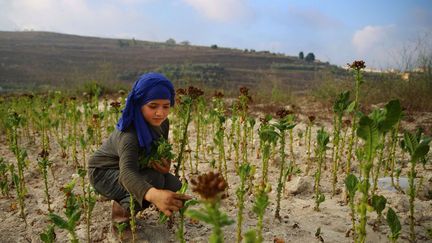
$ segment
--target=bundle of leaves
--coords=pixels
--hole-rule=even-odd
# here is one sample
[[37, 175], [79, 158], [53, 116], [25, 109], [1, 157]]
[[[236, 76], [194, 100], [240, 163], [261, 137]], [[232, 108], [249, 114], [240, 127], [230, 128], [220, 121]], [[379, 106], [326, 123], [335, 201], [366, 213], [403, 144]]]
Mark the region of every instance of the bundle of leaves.
[[170, 160], [174, 159], [175, 156], [172, 149], [172, 145], [164, 137], [160, 137], [159, 139], [153, 141], [153, 145], [151, 146], [151, 150], [149, 155], [143, 156], [139, 160], [140, 165], [144, 167], [148, 167], [150, 164], [150, 162], [162, 163], [162, 159]]

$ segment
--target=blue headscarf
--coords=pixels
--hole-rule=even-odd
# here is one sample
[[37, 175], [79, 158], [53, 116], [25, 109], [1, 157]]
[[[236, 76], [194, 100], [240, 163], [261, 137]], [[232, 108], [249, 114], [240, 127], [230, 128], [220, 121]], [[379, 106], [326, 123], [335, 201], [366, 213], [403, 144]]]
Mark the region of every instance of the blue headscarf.
[[133, 124], [136, 130], [140, 147], [144, 147], [148, 155], [150, 152], [152, 143], [154, 138], [151, 131], [149, 125], [145, 120], [141, 112], [141, 107], [152, 100], [159, 99], [170, 99], [170, 105], [173, 106], [175, 101], [175, 93], [173, 85], [168, 79], [161, 74], [157, 73], [148, 73], [139, 77], [135, 83], [131, 91], [128, 95], [126, 102], [126, 105], [116, 126], [118, 130], [123, 131]]

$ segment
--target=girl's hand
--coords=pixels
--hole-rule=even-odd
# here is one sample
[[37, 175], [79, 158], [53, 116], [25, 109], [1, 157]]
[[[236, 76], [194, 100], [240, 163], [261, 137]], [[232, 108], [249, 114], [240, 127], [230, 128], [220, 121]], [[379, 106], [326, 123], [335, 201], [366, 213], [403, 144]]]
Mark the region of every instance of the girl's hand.
[[147, 192], [144, 197], [144, 199], [152, 203], [161, 211], [167, 216], [171, 216], [173, 212], [177, 211], [183, 207], [183, 201], [191, 199], [191, 196], [176, 193], [169, 190], [157, 189], [153, 187], [147, 191]]
[[165, 174], [169, 173], [170, 170], [171, 160], [168, 160], [164, 158], [161, 158], [160, 162], [152, 161], [151, 166], [153, 169], [163, 174]]

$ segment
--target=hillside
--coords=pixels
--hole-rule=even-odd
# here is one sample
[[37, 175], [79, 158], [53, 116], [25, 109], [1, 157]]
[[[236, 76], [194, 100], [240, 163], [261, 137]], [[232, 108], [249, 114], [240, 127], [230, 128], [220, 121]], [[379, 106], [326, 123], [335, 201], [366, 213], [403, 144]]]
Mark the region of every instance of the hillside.
[[271, 83], [278, 88], [287, 87], [299, 90], [310, 87], [316, 81], [333, 74], [345, 75], [345, 71], [335, 66], [317, 61], [311, 64], [297, 58], [270, 53], [265, 51], [259, 52], [234, 49], [172, 44], [143, 41], [136, 40], [97, 38], [46, 32], [6, 32], [0, 31], [0, 85], [3, 89], [21, 87], [37, 87], [43, 85], [72, 87], [83, 82], [93, 81], [106, 82], [115, 82], [122, 81], [130, 83], [141, 73], [147, 71], [159, 71], [170, 77], [177, 84], [184, 85], [193, 84], [228, 89], [237, 87], [241, 85], [256, 86]]

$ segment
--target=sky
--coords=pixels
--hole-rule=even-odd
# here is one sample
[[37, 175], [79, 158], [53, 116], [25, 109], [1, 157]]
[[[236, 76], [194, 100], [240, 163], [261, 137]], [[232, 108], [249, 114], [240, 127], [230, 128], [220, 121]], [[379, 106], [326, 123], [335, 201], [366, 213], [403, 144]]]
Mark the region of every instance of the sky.
[[420, 40], [432, 45], [432, 0], [365, 0], [361, 1], [343, 0], [175, 0], [0, 0], [0, 31], [22, 31], [26, 30], [59, 32], [61, 33], [116, 38], [134, 38], [138, 40], [157, 41], [163, 42], [172, 37], [176, 42], [188, 41], [193, 45], [209, 46], [215, 44], [219, 46], [242, 49], [266, 50], [291, 56], [297, 56], [302, 50], [305, 55], [310, 52], [315, 54], [316, 59], [338, 65], [345, 65], [355, 60], [365, 60], [367, 66], [379, 69], [399, 68], [407, 57], [407, 50], [414, 48]]

